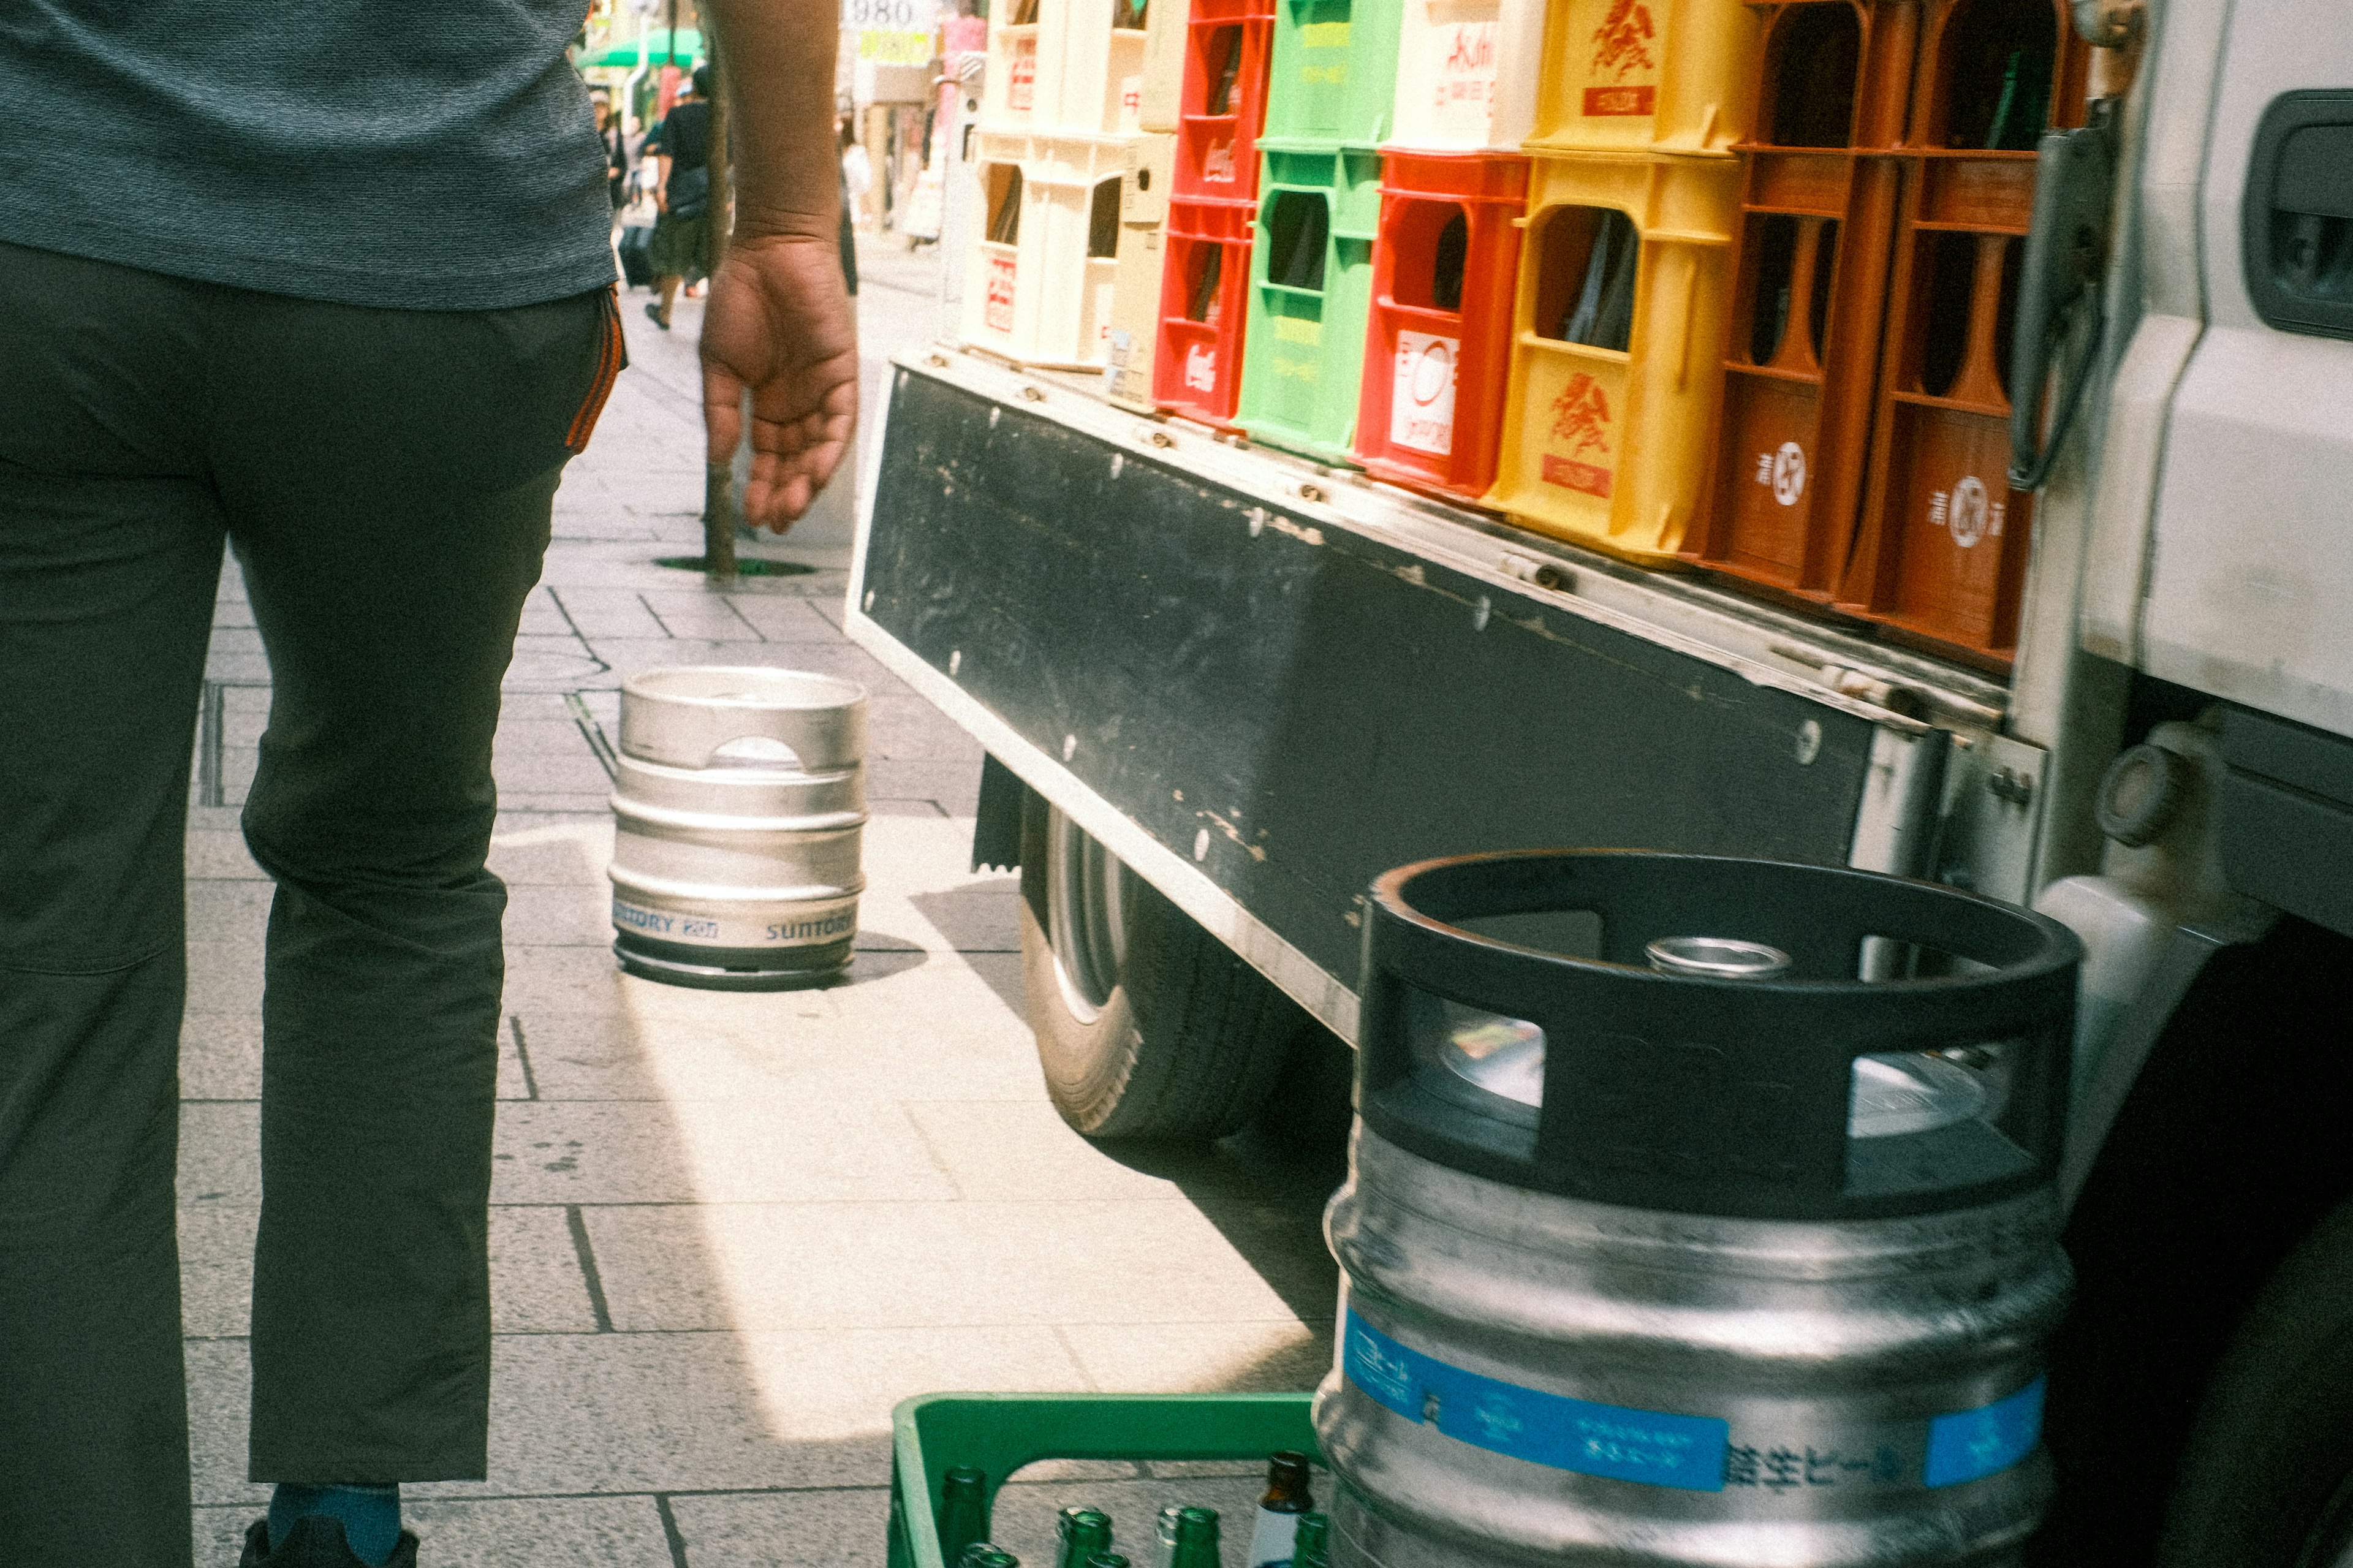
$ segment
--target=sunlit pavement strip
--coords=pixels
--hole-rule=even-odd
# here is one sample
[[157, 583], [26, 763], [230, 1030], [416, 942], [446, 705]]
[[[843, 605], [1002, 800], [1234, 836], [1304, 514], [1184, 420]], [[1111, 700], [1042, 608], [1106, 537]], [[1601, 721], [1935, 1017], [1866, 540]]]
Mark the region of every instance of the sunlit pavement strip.
[[[1113, 1161], [1065, 1131], [1045, 1100], [1020, 1008], [1014, 878], [968, 869], [977, 749], [839, 635], [843, 514], [819, 519], [815, 536], [745, 548], [823, 568], [717, 594], [651, 558], [699, 551], [702, 468], [691, 301], [665, 338], [642, 319], [640, 293], [624, 300], [633, 357], [589, 451], [565, 477], [546, 579], [527, 611], [499, 744], [502, 816], [492, 861], [512, 890], [493, 1216], [494, 1410], [490, 1481], [412, 1489], [426, 1565], [879, 1563], [886, 1507], [888, 1409], [901, 1396], [935, 1390], [1305, 1388], [1328, 1363], [1332, 1270], [1315, 1227], [1328, 1172], [1229, 1152]], [[613, 737], [621, 675], [660, 663], [766, 663], [851, 675], [872, 693], [868, 889], [851, 984], [823, 990], [746, 996], [679, 990], [619, 976], [609, 954], [607, 781], [590, 736]], [[189, 842], [190, 1014], [185, 1037], [181, 1215], [201, 1563], [228, 1563], [267, 1491], [244, 1480], [247, 1300], [256, 1205], [261, 937], [269, 891], [235, 831], [267, 705], [267, 673], [232, 568], [216, 620], [209, 723]], [[1095, 1466], [1008, 1493], [999, 1531], [1039, 1550], [1060, 1502], [1085, 1499], [1138, 1529], [1167, 1500], [1247, 1509], [1249, 1477]], [[869, 249], [866, 386], [880, 391], [882, 356], [923, 338], [931, 253]]]

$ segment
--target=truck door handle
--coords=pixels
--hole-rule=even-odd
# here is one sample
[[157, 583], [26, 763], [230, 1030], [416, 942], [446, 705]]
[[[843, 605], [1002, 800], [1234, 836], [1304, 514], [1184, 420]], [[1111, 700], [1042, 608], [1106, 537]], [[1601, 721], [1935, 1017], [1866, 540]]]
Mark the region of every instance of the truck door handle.
[[[2106, 266], [2115, 172], [2114, 100], [2095, 102], [2092, 122], [2080, 129], [2046, 131], [2041, 140], [2032, 216], [2022, 260], [2012, 348], [2010, 484], [2014, 489], [2031, 490], [2043, 485], [2098, 359], [2103, 319], [2099, 287]], [[2047, 437], [2044, 431], [2045, 387], [2063, 343], [2076, 334], [2084, 341], [2063, 374]]]
[[2249, 296], [2260, 319], [2277, 330], [2312, 335], [2353, 339], [2353, 90], [2293, 91], [2272, 100], [2259, 123], [2251, 157], [2242, 214], [2242, 260]]

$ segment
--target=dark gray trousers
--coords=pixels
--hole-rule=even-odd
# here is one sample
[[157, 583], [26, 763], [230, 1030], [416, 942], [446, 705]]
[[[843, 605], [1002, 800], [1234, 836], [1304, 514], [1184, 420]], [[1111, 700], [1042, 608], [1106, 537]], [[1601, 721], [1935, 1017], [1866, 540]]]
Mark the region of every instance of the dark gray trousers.
[[491, 747], [522, 605], [540, 574], [556, 480], [618, 369], [619, 325], [605, 293], [496, 312], [395, 311], [295, 300], [0, 244], [0, 1563], [160, 1568], [190, 1561], [189, 1478], [174, 1221], [178, 1034], [185, 991], [183, 850], [194, 728], [224, 539], [237, 551], [272, 672], [271, 710], [242, 826], [254, 857], [278, 883], [268, 933], [261, 1122], [263, 1197], [252, 1310], [252, 1478], [315, 1482], [470, 1479], [484, 1475], [490, 1347], [486, 1231], [505, 889], [483, 866], [495, 813]]

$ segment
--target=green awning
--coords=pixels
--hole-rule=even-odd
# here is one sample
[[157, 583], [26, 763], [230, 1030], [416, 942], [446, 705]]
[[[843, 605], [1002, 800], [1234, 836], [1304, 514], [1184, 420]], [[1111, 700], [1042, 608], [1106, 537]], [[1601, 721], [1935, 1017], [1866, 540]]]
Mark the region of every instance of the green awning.
[[[644, 51], [655, 67], [673, 62], [683, 68], [702, 58], [703, 44], [699, 29], [679, 28], [673, 47], [669, 29], [651, 29], [644, 38]], [[600, 51], [582, 54], [575, 63], [581, 68], [633, 68], [641, 63], [638, 42], [612, 43]]]

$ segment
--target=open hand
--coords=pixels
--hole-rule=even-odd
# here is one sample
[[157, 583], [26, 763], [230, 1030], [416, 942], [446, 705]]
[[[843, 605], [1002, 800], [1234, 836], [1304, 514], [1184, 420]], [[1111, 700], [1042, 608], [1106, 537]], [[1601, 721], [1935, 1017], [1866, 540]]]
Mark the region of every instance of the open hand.
[[859, 361], [854, 312], [842, 277], [836, 239], [778, 235], [737, 236], [712, 280], [701, 341], [709, 462], [730, 464], [743, 436], [743, 393], [751, 391], [753, 468], [744, 499], [744, 521], [783, 533], [802, 515], [835, 472], [849, 447], [857, 412]]

